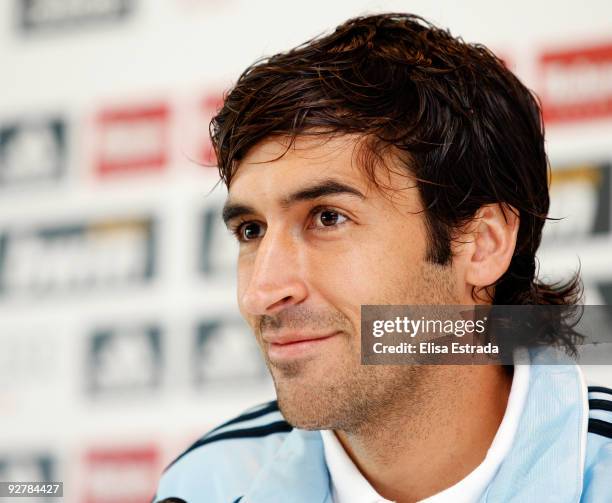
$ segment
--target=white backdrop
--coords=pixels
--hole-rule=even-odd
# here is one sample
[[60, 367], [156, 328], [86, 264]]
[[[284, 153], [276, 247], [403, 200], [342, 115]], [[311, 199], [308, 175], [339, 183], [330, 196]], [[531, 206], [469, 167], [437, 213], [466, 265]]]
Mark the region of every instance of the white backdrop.
[[[470, 41], [483, 42], [502, 56], [527, 84], [542, 96], [548, 111], [547, 147], [554, 170], [552, 216], [568, 218], [550, 226], [540, 256], [542, 276], [559, 278], [581, 265], [589, 303], [612, 303], [612, 243], [610, 197], [612, 153], [612, 3], [601, 0], [581, 4], [548, 0], [503, 2], [313, 0], [309, 2], [226, 0], [22, 0], [0, 2], [0, 60], [2, 64], [0, 111], [0, 479], [64, 480], [66, 502], [147, 501], [164, 464], [210, 427], [250, 406], [273, 398], [273, 389], [250, 336], [239, 320], [235, 303], [232, 241], [216, 217], [225, 195], [220, 187], [210, 193], [216, 181], [216, 169], [199, 165], [208, 157], [207, 124], [223, 90], [256, 58], [292, 47], [356, 15], [381, 11], [398, 11], [418, 13]], [[610, 368], [588, 367], [587, 377], [612, 384]]]

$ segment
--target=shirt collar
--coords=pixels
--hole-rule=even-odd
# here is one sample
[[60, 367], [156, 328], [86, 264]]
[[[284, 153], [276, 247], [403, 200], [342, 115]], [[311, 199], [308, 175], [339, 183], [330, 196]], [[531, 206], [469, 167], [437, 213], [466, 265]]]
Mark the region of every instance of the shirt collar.
[[380, 496], [367, 480], [360, 472], [348, 455], [333, 431], [334, 430], [323, 430], [321, 432], [324, 448], [325, 457], [331, 479], [333, 499], [334, 503], [391, 503], [390, 501]]
[[[588, 401], [584, 379], [578, 366], [573, 363], [551, 365], [547, 351], [531, 350], [529, 356], [529, 383], [523, 411], [510, 449], [479, 501], [487, 503], [508, 500], [511, 494], [513, 501], [554, 501], [558, 503], [577, 503], [581, 496], [586, 448], [588, 417]], [[294, 503], [332, 503], [329, 473], [326, 464], [321, 432], [296, 429], [288, 434], [277, 453], [260, 471], [240, 503], [268, 503], [272, 501], [290, 501]]]
[[520, 419], [516, 436], [511, 449], [481, 501], [490, 502], [502, 501], [512, 494], [513, 501], [554, 501], [558, 503], [577, 503], [582, 492], [588, 421], [588, 400], [586, 384], [580, 368], [559, 351], [552, 348], [530, 349], [530, 373], [529, 388], [524, 411]]
[[467, 476], [452, 486], [439, 493], [421, 501], [421, 503], [472, 503], [480, 500], [511, 449], [525, 405], [529, 387], [530, 365], [520, 364], [514, 366], [513, 380], [505, 412], [501, 423], [483, 461]]
[[[493, 478], [512, 444], [524, 406], [529, 384], [529, 365], [515, 365], [514, 375], [505, 414], [492, 443], [482, 463], [463, 479], [454, 485], [437, 494], [425, 499], [422, 503], [469, 503], [478, 501]], [[378, 494], [354, 464], [331, 429], [321, 432], [324, 446], [325, 457], [331, 478], [335, 503], [392, 503]]]
[[329, 476], [324, 457], [320, 431], [310, 431], [294, 428], [287, 436], [271, 460], [263, 467], [252, 483], [247, 493], [240, 499], [240, 503], [266, 503], [282, 501], [290, 501], [294, 503], [332, 503]]

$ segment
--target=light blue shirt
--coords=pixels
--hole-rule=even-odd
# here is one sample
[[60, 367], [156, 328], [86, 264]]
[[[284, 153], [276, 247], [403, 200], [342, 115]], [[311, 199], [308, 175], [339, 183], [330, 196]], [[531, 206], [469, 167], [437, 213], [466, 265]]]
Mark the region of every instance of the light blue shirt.
[[[511, 446], [479, 500], [484, 503], [514, 502], [519, 503], [603, 503], [612, 502], [612, 391], [599, 388], [589, 391], [578, 367], [573, 364], [545, 365], [543, 352], [531, 351], [530, 356], [529, 386], [520, 420]], [[253, 409], [208, 433], [175, 461], [163, 475], [154, 501], [158, 502], [170, 497], [180, 498], [191, 503], [332, 503], [330, 478], [325, 459], [321, 432], [292, 428], [282, 417], [275, 402]]]
[[[482, 462], [466, 476], [455, 484], [436, 494], [419, 501], [419, 503], [477, 503], [482, 497], [512, 446], [524, 408], [529, 387], [529, 375], [530, 365], [516, 364], [514, 368], [511, 390], [509, 394], [505, 413], [492, 442]], [[379, 495], [351, 460], [333, 431], [321, 431], [326, 461], [331, 478], [333, 503], [393, 503]], [[528, 358], [524, 351], [524, 357]]]

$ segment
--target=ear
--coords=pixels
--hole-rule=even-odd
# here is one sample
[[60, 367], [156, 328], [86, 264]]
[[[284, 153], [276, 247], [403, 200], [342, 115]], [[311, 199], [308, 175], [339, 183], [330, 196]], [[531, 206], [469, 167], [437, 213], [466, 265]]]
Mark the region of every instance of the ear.
[[[481, 207], [476, 213], [473, 219], [465, 227], [459, 240], [460, 244], [455, 256], [463, 273], [466, 289], [465, 293], [473, 301], [471, 294], [474, 286], [480, 300], [489, 302], [493, 299], [494, 289], [489, 287], [503, 275], [509, 267], [515, 248], [520, 220], [518, 211], [513, 206], [502, 204], [489, 204]], [[483, 296], [480, 290], [487, 293]]]

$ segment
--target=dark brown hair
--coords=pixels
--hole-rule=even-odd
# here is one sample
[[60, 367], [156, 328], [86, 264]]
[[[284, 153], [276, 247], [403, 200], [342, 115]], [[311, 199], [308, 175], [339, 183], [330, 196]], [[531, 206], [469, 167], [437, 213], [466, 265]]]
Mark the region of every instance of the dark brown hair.
[[416, 180], [424, 206], [429, 233], [428, 260], [440, 264], [448, 264], [452, 258], [451, 243], [454, 231], [470, 220], [482, 205], [495, 204], [518, 211], [520, 219], [516, 248], [508, 269], [495, 284], [493, 304], [576, 304], [581, 297], [581, 285], [578, 273], [566, 284], [547, 284], [536, 280], [536, 254], [549, 207], [549, 167], [544, 148], [544, 130], [538, 100], [491, 51], [479, 44], [469, 44], [417, 16], [406, 14], [382, 14], [352, 19], [341, 25], [332, 33], [309, 41], [289, 51], [260, 60], [245, 70], [224, 100], [223, 107], [211, 123], [211, 134], [221, 177], [228, 187], [239, 162], [249, 149], [265, 138], [275, 135], [294, 137], [307, 134], [359, 134], [366, 140], [370, 159], [381, 159], [390, 152]]

